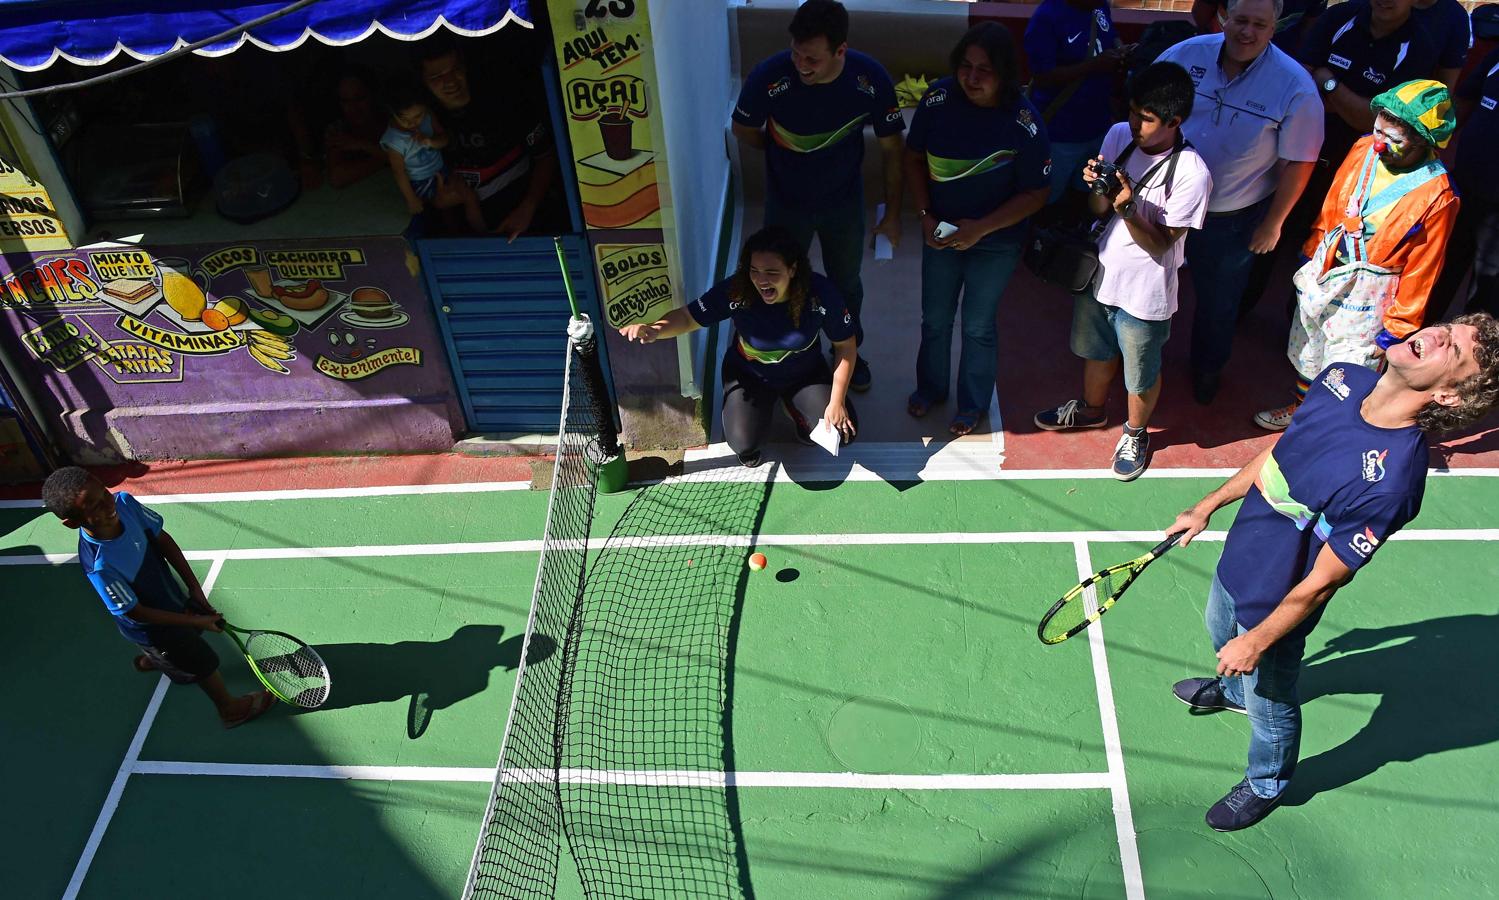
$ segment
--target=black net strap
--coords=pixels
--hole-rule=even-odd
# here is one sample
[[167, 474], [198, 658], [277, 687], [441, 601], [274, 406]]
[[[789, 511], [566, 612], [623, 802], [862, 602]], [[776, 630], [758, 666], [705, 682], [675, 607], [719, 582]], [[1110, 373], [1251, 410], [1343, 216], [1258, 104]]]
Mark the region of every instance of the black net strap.
[[597, 428], [600, 454], [602, 459], [614, 458], [621, 452], [613, 407], [601, 364], [597, 336], [591, 336], [585, 339], [572, 342], [582, 380], [587, 388], [587, 396], [592, 419]]

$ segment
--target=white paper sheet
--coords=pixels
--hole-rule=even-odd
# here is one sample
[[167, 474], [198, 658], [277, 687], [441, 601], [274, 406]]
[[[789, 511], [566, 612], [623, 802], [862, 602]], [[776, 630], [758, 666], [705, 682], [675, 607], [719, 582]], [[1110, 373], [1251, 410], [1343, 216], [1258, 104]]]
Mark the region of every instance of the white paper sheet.
[[811, 430], [811, 439], [834, 457], [839, 455], [841, 439], [837, 431], [829, 427], [826, 418], [820, 418]]

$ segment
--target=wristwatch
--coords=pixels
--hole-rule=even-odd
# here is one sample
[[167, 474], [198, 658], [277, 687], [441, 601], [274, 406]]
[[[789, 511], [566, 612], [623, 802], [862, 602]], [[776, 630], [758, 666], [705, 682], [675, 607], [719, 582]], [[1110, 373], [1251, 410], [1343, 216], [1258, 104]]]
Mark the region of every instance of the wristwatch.
[[1122, 219], [1128, 220], [1133, 217], [1137, 208], [1136, 200], [1132, 199], [1119, 208], [1118, 213]]
[[1319, 85], [1324, 93], [1331, 93], [1338, 87], [1338, 81], [1334, 78], [1328, 78]]

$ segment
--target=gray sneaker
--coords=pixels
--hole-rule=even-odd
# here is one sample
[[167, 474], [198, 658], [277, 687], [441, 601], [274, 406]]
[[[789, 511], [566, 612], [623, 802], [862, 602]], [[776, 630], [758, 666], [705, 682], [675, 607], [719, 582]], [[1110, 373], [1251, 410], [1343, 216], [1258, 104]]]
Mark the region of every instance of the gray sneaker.
[[1224, 695], [1221, 683], [1218, 678], [1188, 678], [1173, 684], [1173, 693], [1182, 702], [1190, 706], [1195, 710], [1226, 710], [1247, 716], [1246, 708], [1229, 700]]
[[1108, 423], [1107, 415], [1101, 412], [1091, 416], [1081, 411], [1085, 408], [1080, 400], [1073, 399], [1056, 408], [1041, 411], [1033, 417], [1034, 424], [1041, 429], [1051, 431], [1071, 431], [1104, 427]]

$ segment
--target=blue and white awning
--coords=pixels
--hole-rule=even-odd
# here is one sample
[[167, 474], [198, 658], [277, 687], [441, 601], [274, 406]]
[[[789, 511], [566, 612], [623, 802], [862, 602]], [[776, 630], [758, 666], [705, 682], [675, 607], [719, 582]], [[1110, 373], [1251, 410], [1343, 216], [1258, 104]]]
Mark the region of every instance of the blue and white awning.
[[[290, 4], [290, 0], [263, 2], [228, 0], [0, 0], [0, 60], [17, 70], [43, 70], [61, 58], [79, 65], [102, 65], [122, 53], [139, 60], [147, 60], [266, 15]], [[323, 0], [256, 28], [251, 32], [194, 51], [211, 57], [229, 54], [247, 42], [268, 50], [292, 50], [311, 38], [333, 46], [355, 43], [377, 31], [395, 39], [418, 40], [443, 27], [459, 35], [477, 36], [491, 33], [512, 22], [530, 28], [529, 0]]]

